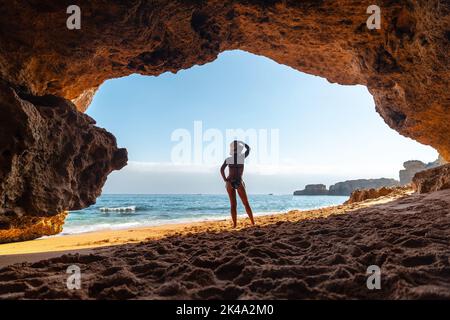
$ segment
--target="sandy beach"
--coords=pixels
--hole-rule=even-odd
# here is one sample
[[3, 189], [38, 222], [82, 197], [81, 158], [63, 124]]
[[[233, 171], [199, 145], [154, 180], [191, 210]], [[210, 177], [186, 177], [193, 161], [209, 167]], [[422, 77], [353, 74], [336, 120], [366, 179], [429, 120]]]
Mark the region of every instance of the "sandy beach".
[[[232, 231], [229, 221], [171, 225], [127, 230], [107, 231], [78, 235], [56, 237], [0, 246], [2, 266], [0, 270], [0, 299], [28, 298], [139, 299], [171, 299], [175, 298], [198, 299], [208, 298], [231, 299], [260, 299], [264, 298], [289, 299], [347, 299], [450, 298], [450, 189], [429, 194], [419, 195], [398, 194], [358, 203], [308, 211], [296, 211], [258, 218], [256, 227], [249, 226], [247, 220], [241, 220], [240, 228]], [[82, 288], [78, 290], [66, 290], [67, 266], [77, 264], [83, 272]], [[366, 270], [369, 265], [379, 265], [382, 273], [382, 289], [368, 290], [366, 284]], [[4, 264], [23, 261], [9, 267]]]
[[[164, 237], [188, 235], [204, 232], [223, 232], [232, 230], [237, 231], [251, 227], [248, 219], [240, 217], [237, 229], [231, 229], [231, 219], [198, 222], [165, 224], [157, 226], [104, 230], [68, 235], [45, 237], [39, 239], [5, 244], [0, 244], [0, 267], [17, 262], [28, 262], [32, 256], [34, 261], [40, 257], [44, 259], [67, 253], [72, 253], [88, 249], [154, 240], [160, 239]], [[389, 202], [403, 195], [403, 193], [388, 197], [347, 205], [342, 205], [313, 210], [295, 210], [287, 212], [261, 216], [257, 217], [258, 228], [282, 221], [297, 221], [327, 217], [331, 215], [340, 214], [379, 203]]]

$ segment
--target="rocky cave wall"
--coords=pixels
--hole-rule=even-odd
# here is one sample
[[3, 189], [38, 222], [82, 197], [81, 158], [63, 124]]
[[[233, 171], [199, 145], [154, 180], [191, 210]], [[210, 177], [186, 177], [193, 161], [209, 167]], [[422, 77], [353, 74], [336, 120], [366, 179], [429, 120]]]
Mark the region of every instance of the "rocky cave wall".
[[[99, 85], [107, 79], [132, 74], [158, 75], [167, 71], [172, 72], [213, 61], [224, 50], [240, 49], [265, 56], [303, 72], [323, 77], [332, 82], [347, 85], [361, 84], [366, 86], [374, 98], [377, 111], [389, 126], [404, 135], [436, 148], [446, 160], [450, 160], [450, 100], [449, 79], [450, 3], [446, 0], [375, 1], [381, 8], [381, 30], [370, 30], [366, 27], [367, 9], [374, 1], [268, 0], [229, 1], [225, 0], [77, 1], [81, 11], [81, 30], [68, 30], [66, 26], [68, 1], [31, 0], [0, 3], [0, 91], [1, 139], [0, 196], [2, 228], [21, 223], [19, 217], [49, 217], [66, 210], [88, 206], [98, 196], [108, 173], [123, 166], [126, 161], [125, 151], [118, 149], [114, 138], [104, 130], [95, 127], [93, 121], [79, 112], [85, 111]], [[11, 124], [20, 128], [21, 136], [16, 136]], [[10, 181], [21, 181], [18, 186]]]
[[77, 110], [71, 102], [56, 96], [49, 95], [38, 97], [21, 93], [0, 82], [0, 222], [0, 242], [31, 239], [44, 234], [53, 234], [61, 232], [67, 210], [77, 210], [93, 204], [100, 193], [107, 176], [111, 171], [121, 169], [127, 162], [127, 150], [117, 148], [115, 137], [104, 129], [97, 128], [93, 119]]

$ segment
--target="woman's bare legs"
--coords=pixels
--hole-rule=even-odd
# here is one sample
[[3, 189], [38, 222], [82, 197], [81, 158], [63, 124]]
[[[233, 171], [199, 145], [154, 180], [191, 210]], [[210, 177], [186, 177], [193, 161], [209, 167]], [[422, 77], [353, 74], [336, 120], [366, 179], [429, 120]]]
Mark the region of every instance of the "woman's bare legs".
[[237, 208], [236, 191], [232, 186], [230, 182], [227, 182], [226, 185], [226, 189], [228, 193], [230, 201], [231, 209], [231, 216], [233, 223], [233, 228], [236, 228], [237, 222]]
[[245, 185], [242, 181], [242, 183], [237, 190], [240, 198], [245, 208], [247, 214], [253, 226], [255, 224], [252, 211], [252, 210], [249, 203], [245, 187]]

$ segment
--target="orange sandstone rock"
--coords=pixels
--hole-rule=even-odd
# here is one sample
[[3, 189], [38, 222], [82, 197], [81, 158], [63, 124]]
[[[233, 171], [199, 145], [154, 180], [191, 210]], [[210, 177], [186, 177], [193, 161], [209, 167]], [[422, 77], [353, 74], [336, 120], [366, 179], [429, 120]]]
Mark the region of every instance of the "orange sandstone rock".
[[442, 166], [420, 172], [415, 175], [413, 179], [413, 186], [415, 190], [419, 193], [427, 193], [446, 189], [450, 189], [450, 163]]
[[0, 228], [0, 243], [31, 240], [46, 235], [56, 235], [62, 231], [64, 222], [68, 212], [63, 212], [52, 216], [47, 217], [31, 216], [26, 216], [20, 219], [14, 220], [14, 225], [10, 225], [7, 229]]
[[356, 203], [371, 199], [375, 199], [381, 197], [386, 196], [393, 193], [397, 188], [393, 188], [381, 187], [383, 188], [375, 189], [369, 189], [357, 190], [353, 191], [349, 199], [343, 204], [349, 204]]

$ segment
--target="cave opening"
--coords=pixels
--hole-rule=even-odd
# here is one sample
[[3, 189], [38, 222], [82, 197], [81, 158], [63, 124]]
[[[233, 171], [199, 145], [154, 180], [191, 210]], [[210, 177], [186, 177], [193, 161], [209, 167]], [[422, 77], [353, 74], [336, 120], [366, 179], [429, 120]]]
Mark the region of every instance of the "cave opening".
[[[431, 163], [439, 154], [450, 161], [449, 62], [448, 49], [450, 8], [445, 1], [385, 1], [375, 5], [354, 1], [160, 1], [145, 2], [91, 1], [80, 3], [78, 13], [83, 23], [72, 29], [67, 23], [67, 2], [21, 1], [2, 7], [0, 69], [0, 242], [25, 241], [47, 235], [84, 233], [77, 237], [53, 237], [1, 248], [2, 253], [20, 259], [21, 253], [59, 252], [60, 258], [4, 268], [5, 298], [199, 298], [342, 299], [381, 298], [394, 299], [449, 298], [442, 266], [447, 264], [450, 196], [450, 164], [416, 173], [412, 187], [392, 189], [391, 195], [375, 190], [357, 192], [348, 205], [334, 206], [349, 196], [329, 195], [295, 197], [291, 192], [307, 185], [322, 186], [347, 179], [397, 177], [405, 160], [416, 159]], [[239, 230], [231, 230], [229, 202], [218, 170], [233, 136], [228, 131], [249, 132], [248, 143], [253, 147], [244, 175], [258, 227], [239, 217]], [[153, 242], [150, 228], [138, 230], [138, 226], [220, 218], [225, 221], [186, 228], [181, 235], [168, 226], [163, 238]], [[79, 291], [61, 289], [61, 276], [71, 271], [89, 273]], [[361, 274], [382, 275], [382, 291], [366, 291]], [[84, 234], [92, 230], [126, 228], [120, 232]], [[85, 255], [79, 248], [113, 246]], [[426, 164], [410, 160], [406, 166], [415, 170]], [[420, 280], [409, 271], [421, 270]], [[375, 24], [369, 24], [374, 6]], [[76, 249], [76, 256], [61, 250]], [[117, 277], [124, 284], [117, 288]]]
[[[404, 161], [416, 159], [426, 162], [434, 161], [439, 156], [434, 149], [402, 136], [387, 126], [375, 109], [373, 98], [364, 85], [344, 86], [330, 83], [325, 79], [303, 73], [264, 57], [238, 50], [221, 53], [217, 60], [207, 64], [180, 71], [176, 74], [166, 73], [156, 77], [134, 75], [106, 81], [100, 88], [87, 112], [98, 124], [114, 134], [118, 140], [118, 144], [129, 149], [129, 166], [111, 174], [104, 189], [108, 193], [124, 193], [128, 187], [131, 193], [209, 193], [222, 191], [220, 183], [213, 183], [217, 176], [212, 173], [227, 151], [227, 130], [241, 130], [242, 138], [255, 140], [255, 155], [249, 159], [249, 180], [255, 183], [255, 193], [288, 193], [307, 184], [322, 183], [329, 185], [338, 181], [362, 178], [389, 178], [396, 179]], [[185, 142], [189, 143], [189, 156], [180, 164], [172, 158], [173, 149]], [[197, 185], [192, 184], [191, 170], [205, 178]], [[177, 129], [187, 131], [189, 141], [183, 141], [183, 136], [176, 136]], [[258, 149], [262, 141], [267, 144], [265, 158]], [[138, 174], [139, 169], [149, 175], [147, 182]], [[213, 149], [214, 139], [220, 140], [220, 148]], [[278, 146], [274, 146], [274, 133], [278, 131]], [[275, 190], [269, 185], [283, 185]], [[195, 157], [199, 152], [203, 154], [199, 159]], [[134, 177], [127, 181], [126, 174]], [[282, 182], [277, 177], [285, 177]], [[215, 154], [208, 157], [207, 152]], [[202, 188], [201, 183], [208, 187]]]
[[[186, 195], [218, 197], [210, 210], [226, 216], [227, 210], [226, 192], [219, 174], [219, 167], [226, 156], [229, 143], [235, 138], [245, 141], [252, 146], [252, 153], [246, 162], [245, 181], [251, 202], [255, 203], [258, 212], [304, 208], [304, 199], [290, 196], [295, 190], [323, 185], [331, 190], [329, 195], [308, 200], [310, 207], [339, 204], [347, 200], [347, 190], [337, 190], [334, 185], [350, 180], [375, 179], [375, 184], [390, 186], [398, 184], [400, 170], [405, 161], [415, 159], [431, 162], [438, 158], [435, 150], [403, 136], [388, 127], [376, 112], [372, 96], [364, 86], [344, 86], [330, 83], [325, 79], [303, 73], [264, 57], [238, 50], [221, 53], [216, 61], [174, 73], [151, 76], [132, 75], [107, 81], [100, 87], [86, 113], [94, 118], [99, 126], [105, 128], [116, 136], [119, 146], [128, 148], [129, 164], [121, 170], [111, 173], [96, 204], [80, 211], [71, 212], [64, 226], [65, 233], [86, 232], [86, 224], [93, 228], [126, 227], [136, 224], [148, 225], [170, 222], [173, 216], [157, 206], [170, 207], [183, 217], [184, 213], [176, 204], [186, 202]], [[199, 212], [188, 218], [209, 219], [209, 215], [202, 211], [199, 199], [195, 199], [190, 209]], [[268, 194], [275, 195], [276, 201], [266, 203]], [[313, 191], [323, 196], [323, 190]], [[161, 195], [166, 203], [161, 205]]]

